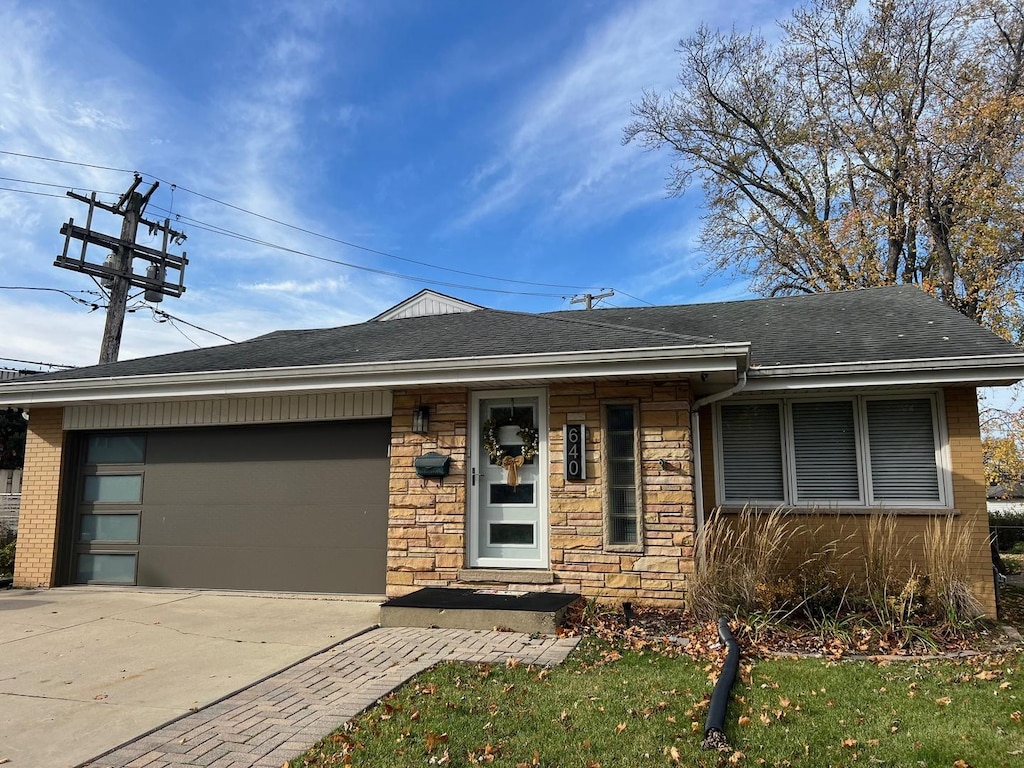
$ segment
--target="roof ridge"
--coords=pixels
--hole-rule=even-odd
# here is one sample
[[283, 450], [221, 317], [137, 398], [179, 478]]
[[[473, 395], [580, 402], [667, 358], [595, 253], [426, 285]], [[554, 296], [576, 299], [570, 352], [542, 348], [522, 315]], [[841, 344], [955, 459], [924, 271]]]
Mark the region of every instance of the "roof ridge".
[[556, 322], [562, 322], [612, 330], [639, 332], [685, 340], [697, 343], [721, 343], [721, 340], [712, 337], [681, 334], [661, 329], [652, 329], [639, 326], [614, 323], [578, 318], [578, 314], [587, 310], [561, 310], [545, 313], [528, 313], [509, 310], [490, 310], [492, 311], [515, 315], [521, 315]]

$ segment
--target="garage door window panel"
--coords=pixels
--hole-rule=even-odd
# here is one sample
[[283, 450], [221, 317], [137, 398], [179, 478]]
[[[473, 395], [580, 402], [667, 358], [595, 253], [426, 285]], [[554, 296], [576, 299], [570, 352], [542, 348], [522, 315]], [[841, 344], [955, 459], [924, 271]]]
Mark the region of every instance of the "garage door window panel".
[[84, 543], [100, 542], [105, 543], [139, 543], [140, 516], [137, 512], [125, 514], [84, 514], [81, 518], [79, 534], [79, 542]]
[[83, 553], [78, 555], [75, 583], [100, 584], [136, 584], [137, 556], [133, 553]]
[[131, 474], [106, 474], [86, 475], [84, 479], [82, 496], [81, 501], [88, 504], [139, 504], [142, 500], [143, 476], [141, 472]]
[[97, 434], [88, 436], [86, 448], [86, 464], [92, 465], [107, 464], [145, 464], [146, 438], [145, 434]]

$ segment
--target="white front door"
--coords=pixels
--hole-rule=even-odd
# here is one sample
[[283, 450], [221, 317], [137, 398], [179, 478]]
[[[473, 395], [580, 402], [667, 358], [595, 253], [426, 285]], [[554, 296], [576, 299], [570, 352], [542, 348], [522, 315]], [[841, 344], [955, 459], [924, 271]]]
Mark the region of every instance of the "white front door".
[[473, 442], [470, 474], [469, 556], [471, 565], [481, 567], [544, 568], [548, 565], [547, 472], [547, 411], [545, 390], [533, 390], [475, 393], [472, 400]]

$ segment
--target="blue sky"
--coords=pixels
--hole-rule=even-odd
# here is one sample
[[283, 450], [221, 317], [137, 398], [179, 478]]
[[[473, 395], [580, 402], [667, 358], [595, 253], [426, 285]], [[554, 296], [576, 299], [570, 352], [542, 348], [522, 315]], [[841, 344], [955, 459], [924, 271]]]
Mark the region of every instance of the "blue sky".
[[[163, 310], [237, 341], [280, 328], [331, 326], [362, 321], [427, 286], [496, 309], [535, 311], [569, 308], [568, 298], [587, 289], [616, 288], [608, 306], [705, 301], [746, 296], [744, 284], [724, 275], [703, 283], [702, 255], [694, 250], [701, 205], [700, 189], [669, 200], [663, 190], [672, 157], [621, 144], [622, 130], [644, 88], [670, 89], [678, 72], [677, 42], [700, 25], [772, 28], [792, 3], [695, 0], [515, 0], [456, 0], [261, 3], [226, 0], [147, 3], [6, 0], [0, 7], [5, 50], [0, 56], [0, 150], [131, 170], [164, 180], [146, 212], [151, 216], [180, 215], [189, 259], [184, 297], [164, 300]], [[58, 229], [70, 216], [82, 221], [86, 207], [62, 196], [64, 188], [119, 193], [130, 183], [132, 174], [0, 154], [0, 186], [56, 195], [0, 191], [0, 285], [94, 290], [89, 277], [51, 266], [64, 241]], [[97, 358], [104, 317], [58, 293], [0, 290], [0, 357], [86, 365]], [[160, 324], [142, 307], [126, 319], [121, 359], [219, 343], [219, 339], [185, 325]], [[211, 226], [326, 258], [453, 285], [434, 285], [361, 271], [209, 232]], [[244, 213], [242, 208], [328, 237], [317, 237]], [[344, 240], [391, 256], [344, 246]], [[117, 221], [100, 224], [114, 234]]]

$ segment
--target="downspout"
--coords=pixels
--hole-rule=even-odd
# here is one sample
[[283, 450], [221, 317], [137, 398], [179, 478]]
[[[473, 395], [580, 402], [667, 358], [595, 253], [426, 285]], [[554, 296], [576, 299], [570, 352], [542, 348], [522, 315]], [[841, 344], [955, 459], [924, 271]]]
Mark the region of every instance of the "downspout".
[[704, 549], [704, 536], [705, 514], [703, 499], [703, 491], [699, 409], [734, 395], [743, 389], [747, 382], [747, 375], [745, 370], [738, 372], [738, 379], [735, 385], [726, 390], [712, 394], [694, 401], [690, 407], [691, 444], [694, 456], [694, 498], [696, 514], [697, 538], [696, 544], [697, 554], [697, 567], [702, 570], [705, 566]]

